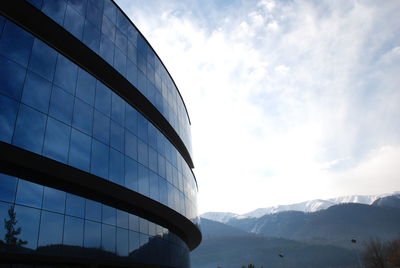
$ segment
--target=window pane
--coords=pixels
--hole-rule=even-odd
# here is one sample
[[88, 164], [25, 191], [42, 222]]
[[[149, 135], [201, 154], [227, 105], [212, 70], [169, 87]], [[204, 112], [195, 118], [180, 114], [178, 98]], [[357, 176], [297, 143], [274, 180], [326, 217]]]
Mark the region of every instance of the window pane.
[[73, 126], [85, 133], [91, 136], [92, 132], [93, 112], [93, 108], [84, 102], [76, 98], [75, 100], [73, 116], [73, 120], [72, 122]]
[[103, 59], [104, 59], [111, 65], [113, 64], [114, 52], [114, 46], [113, 42], [109, 40], [109, 38], [104, 35], [102, 35], [100, 45], [100, 54]]
[[131, 253], [138, 249], [140, 245], [139, 233], [138, 233], [134, 231], [129, 231], [129, 253]]
[[87, 135], [76, 130], [72, 128], [71, 133], [71, 140], [69, 152], [69, 164], [77, 168], [81, 169], [85, 171], [90, 171], [90, 164], [91, 142], [91, 138]]
[[42, 11], [51, 18], [59, 24], [62, 25], [62, 24], [64, 17], [66, 6], [66, 2], [62, 0], [44, 0], [42, 8]]
[[71, 194], [67, 193], [66, 200], [66, 214], [83, 218], [85, 215], [85, 199], [81, 197]]
[[42, 203], [43, 187], [43, 186], [27, 181], [20, 179], [18, 183], [17, 194], [16, 199], [16, 203], [20, 204], [34, 207], [41, 208]]
[[124, 186], [124, 155], [121, 153], [113, 149], [110, 149], [110, 158], [109, 162], [110, 166], [109, 173], [109, 180], [113, 181], [113, 182], [118, 184]]
[[[89, 21], [85, 21], [84, 31], [83, 38], [83, 42], [90, 48], [94, 51], [98, 53], [100, 48], [100, 42], [101, 34], [100, 30], [91, 23]], [[91, 12], [88, 12], [88, 16], [93, 13], [92, 11], [96, 12], [96, 8], [91, 7]], [[99, 24], [94, 24], [97, 25], [101, 25]], [[101, 19], [100, 22], [101, 24]]]
[[64, 21], [64, 25], [65, 29], [69, 31], [71, 33], [76, 37], [81, 40], [83, 31], [84, 19], [75, 9], [68, 5], [66, 11]]
[[148, 174], [149, 172], [147, 168], [141, 165], [138, 165], [138, 188], [140, 193], [146, 196], [149, 196], [149, 176]]
[[112, 147], [121, 152], [124, 152], [124, 128], [119, 125], [112, 120], [111, 121], [111, 127], [110, 144]]
[[146, 144], [139, 139], [138, 142], [138, 162], [146, 166], [148, 166], [148, 148], [147, 144]]
[[157, 157], [158, 159], [157, 152], [155, 150], [150, 147], [148, 147], [149, 157], [149, 167], [152, 171], [157, 172], [158, 168]]
[[114, 93], [112, 93], [112, 109], [111, 118], [120, 125], [123, 126], [124, 126], [125, 116], [125, 103], [122, 98], [117, 95]]
[[158, 185], [158, 178], [157, 174], [151, 171], [149, 172], [150, 190], [150, 197], [153, 199], [158, 201], [159, 200]]
[[10, 202], [14, 202], [15, 198], [17, 184], [17, 180], [15, 177], [6, 175], [7, 174], [0, 173], [0, 200]]
[[58, 56], [55, 75], [54, 82], [55, 83], [62, 88], [72, 94], [75, 94], [75, 87], [78, 67], [68, 59], [60, 54], [58, 54]]
[[114, 65], [113, 65], [115, 69], [125, 77], [126, 75], [126, 56], [121, 52], [119, 48], [116, 47], [115, 50], [114, 61]]
[[114, 5], [112, 1], [106, 0], [104, 3], [104, 13], [110, 20], [113, 24], [116, 24], [116, 17], [117, 9], [115, 5]]
[[[87, 14], [86, 19], [88, 20], [94, 25], [99, 27], [101, 25], [102, 21], [102, 14], [101, 10], [97, 8], [93, 5], [89, 4], [90, 8], [87, 10]], [[100, 1], [94, 1], [97, 2], [102, 2]]]
[[127, 38], [125, 34], [119, 29], [117, 29], [116, 32], [116, 37], [115, 42], [116, 46], [120, 49], [123, 54], [123, 55], [127, 54]]
[[109, 151], [109, 147], [93, 139], [92, 142], [91, 166], [91, 173], [92, 173], [96, 175], [107, 179], [108, 177], [108, 171]]
[[128, 59], [127, 60], [127, 78], [129, 82], [135, 86], [139, 85], [138, 84], [137, 77], [137, 67], [135, 63]]
[[55, 189], [47, 187], [44, 187], [43, 208], [44, 209], [56, 212], [63, 213], [64, 213], [65, 207], [65, 203], [66, 193], [62, 191]]
[[101, 224], [95, 222], [85, 220], [84, 243], [85, 248], [86, 247], [99, 248], [101, 247]]
[[40, 214], [40, 210], [17, 205], [15, 208], [16, 218], [18, 221], [17, 227], [21, 227], [21, 232], [19, 237], [22, 241], [26, 241], [28, 243], [23, 246], [32, 249], [37, 249], [37, 244], [39, 229]]
[[125, 154], [131, 158], [137, 160], [137, 137], [128, 131], [125, 131]]
[[133, 107], [128, 104], [126, 104], [125, 119], [125, 127], [132, 132], [132, 133], [137, 134], [138, 129], [137, 122], [137, 112]]
[[129, 250], [129, 234], [127, 229], [117, 228], [117, 254], [120, 256], [128, 256]]
[[95, 78], [82, 69], [79, 68], [77, 84], [76, 92], [76, 96], [79, 97], [79, 98], [92, 106], [94, 106], [95, 89], [96, 82]]
[[96, 109], [103, 113], [104, 115], [109, 116], [110, 116], [111, 112], [111, 91], [104, 85], [101, 82], [97, 81], [96, 86], [95, 105]]
[[64, 215], [52, 212], [42, 211], [40, 227], [39, 240], [39, 246], [58, 245], [62, 244], [62, 239], [64, 220]]
[[130, 230], [139, 232], [139, 217], [135, 215], [131, 214], [129, 214], [129, 228]]
[[110, 118], [104, 115], [96, 110], [94, 110], [93, 131], [93, 136], [98, 140], [106, 144], [109, 144], [110, 128]]
[[12, 61], [0, 56], [0, 73], [2, 74], [0, 77], [0, 82], [2, 86], [0, 88], [0, 93], [10, 97], [18, 101], [21, 99], [22, 94], [22, 90], [26, 72], [26, 69], [17, 64]]
[[9, 98], [2, 95], [0, 95], [0, 140], [9, 143], [11, 143], [12, 136], [14, 131], [14, 126], [16, 119], [17, 115], [18, 107], [19, 104], [15, 101]]
[[73, 96], [62, 89], [54, 85], [51, 96], [49, 114], [53, 117], [69, 125], [71, 124], [73, 111], [74, 98]]
[[138, 166], [137, 162], [133, 160], [128, 157], [125, 157], [125, 186], [130, 189], [136, 191], [138, 190]]
[[71, 127], [68, 126], [56, 120], [49, 117], [47, 123], [45, 138], [43, 151], [43, 155], [53, 159], [61, 162], [66, 163], [68, 158], [68, 152], [70, 136]]
[[121, 210], [117, 210], [117, 226], [119, 227], [126, 228], [126, 230], [129, 226], [129, 214], [126, 212]]
[[84, 221], [81, 219], [73, 217], [65, 216], [65, 222], [63, 238], [63, 244], [66, 245], [82, 246], [83, 244], [83, 239]]
[[103, 204], [102, 207], [102, 222], [105, 223], [112, 225], [116, 225], [116, 217], [117, 213], [115, 208], [108, 206]]
[[57, 52], [43, 42], [35, 38], [29, 62], [29, 69], [45, 78], [49, 81], [53, 81], [53, 78], [55, 70], [57, 56]]
[[116, 227], [107, 225], [106, 224], [102, 224], [102, 241], [101, 245], [103, 250], [115, 253], [116, 245]]
[[85, 218], [88, 219], [101, 222], [102, 205], [98, 202], [87, 199], [86, 202]]

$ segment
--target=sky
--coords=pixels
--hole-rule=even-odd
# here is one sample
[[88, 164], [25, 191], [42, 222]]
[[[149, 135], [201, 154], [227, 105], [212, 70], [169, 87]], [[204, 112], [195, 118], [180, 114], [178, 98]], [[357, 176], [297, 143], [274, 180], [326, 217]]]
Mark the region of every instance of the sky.
[[199, 189], [198, 204], [200, 213], [215, 211], [245, 213], [261, 207], [288, 204], [319, 198], [323, 199], [347, 195], [388, 193], [400, 190], [400, 18], [400, 0], [370, 1], [339, 0], [335, 1], [271, 0], [168, 0], [116, 0], [117, 4], [122, 8], [154, 48], [171, 74], [185, 101], [191, 119], [195, 172]]

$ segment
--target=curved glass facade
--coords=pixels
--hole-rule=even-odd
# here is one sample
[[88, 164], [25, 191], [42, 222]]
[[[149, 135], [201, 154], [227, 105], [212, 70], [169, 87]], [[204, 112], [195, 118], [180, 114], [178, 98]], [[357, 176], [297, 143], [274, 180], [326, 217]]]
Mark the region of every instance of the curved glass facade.
[[[190, 167], [185, 159], [165, 135], [139, 111], [91, 74], [37, 37], [4, 17], [0, 16], [0, 142], [14, 146], [96, 176], [99, 180], [122, 186], [169, 208], [191, 221], [193, 225], [198, 225], [197, 204], [197, 183]], [[6, 170], [17, 178], [0, 172], [0, 218], [6, 220], [16, 216], [21, 229], [13, 243], [21, 242], [18, 248], [12, 246], [11, 251], [27, 254], [62, 255], [84, 258], [111, 259], [134, 263], [155, 264], [178, 267], [189, 267], [189, 246], [175, 234], [162, 226], [119, 209], [67, 192], [48, 187], [46, 183], [36, 184], [19, 175], [17, 170]], [[175, 130], [191, 153], [189, 118], [182, 99], [166, 69], [142, 35], [111, 0], [30, 0], [29, 2], [65, 29], [107, 62], [141, 92], [165, 118]], [[0, 229], [0, 244], [10, 251], [7, 227]]]

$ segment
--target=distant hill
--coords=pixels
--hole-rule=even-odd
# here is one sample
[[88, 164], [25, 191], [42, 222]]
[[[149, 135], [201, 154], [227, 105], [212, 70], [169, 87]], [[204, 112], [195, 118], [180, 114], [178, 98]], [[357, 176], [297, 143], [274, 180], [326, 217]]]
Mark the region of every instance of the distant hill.
[[203, 238], [220, 237], [229, 236], [254, 236], [254, 234], [252, 234], [243, 230], [218, 222], [209, 220], [207, 219], [201, 218], [201, 229], [203, 236]]
[[380, 198], [374, 201], [372, 205], [375, 206], [383, 206], [387, 207], [400, 208], [400, 194], [396, 194], [396, 195], [389, 196]]

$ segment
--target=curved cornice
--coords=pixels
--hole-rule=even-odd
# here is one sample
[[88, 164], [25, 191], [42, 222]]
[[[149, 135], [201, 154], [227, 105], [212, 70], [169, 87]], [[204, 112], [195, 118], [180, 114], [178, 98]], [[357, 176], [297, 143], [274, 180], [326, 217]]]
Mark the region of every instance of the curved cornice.
[[5, 173], [57, 189], [65, 191], [88, 198], [142, 217], [167, 228], [185, 241], [191, 251], [200, 244], [202, 237], [201, 233], [197, 226], [184, 216], [172, 209], [148, 197], [102, 178], [32, 152], [19, 148], [7, 143], [0, 142], [0, 171]]
[[195, 168], [190, 154], [184, 143], [175, 130], [171, 125], [150, 101], [134, 86], [124, 77], [103, 59], [79, 40], [39, 10], [24, 0], [15, 0], [11, 1], [0, 1], [0, 13], [34, 35], [36, 36], [67, 57], [76, 64], [87, 71], [110, 88], [121, 97], [140, 112], [150, 121], [167, 137], [180, 153], [187, 163], [190, 168]]

